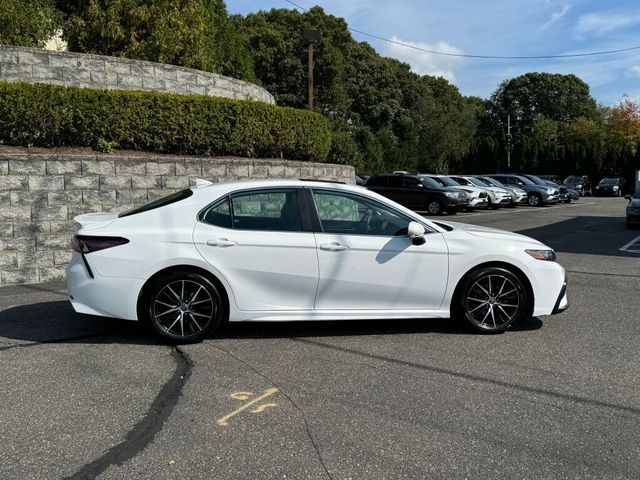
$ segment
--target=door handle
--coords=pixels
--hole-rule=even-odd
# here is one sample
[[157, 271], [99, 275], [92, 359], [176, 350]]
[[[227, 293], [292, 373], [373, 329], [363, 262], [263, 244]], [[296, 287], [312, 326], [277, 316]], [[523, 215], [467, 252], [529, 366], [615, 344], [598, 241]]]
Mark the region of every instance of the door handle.
[[349, 247], [345, 245], [341, 244], [337, 242], [331, 242], [333, 243], [326, 244], [322, 244], [320, 245], [320, 249], [330, 251], [343, 251], [348, 249]]
[[207, 240], [206, 243], [208, 246], [223, 247], [231, 247], [237, 245], [237, 242], [230, 240], [226, 238], [220, 238], [216, 240]]

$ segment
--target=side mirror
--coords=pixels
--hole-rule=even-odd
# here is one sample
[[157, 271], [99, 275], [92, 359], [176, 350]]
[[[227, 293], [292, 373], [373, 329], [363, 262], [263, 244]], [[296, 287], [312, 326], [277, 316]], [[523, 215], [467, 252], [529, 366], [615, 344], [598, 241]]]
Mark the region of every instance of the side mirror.
[[425, 229], [423, 225], [417, 222], [413, 221], [409, 223], [407, 231], [409, 236], [412, 240], [413, 245], [420, 246], [418, 245], [423, 245], [426, 241], [424, 237], [425, 233]]
[[631, 200], [631, 195], [628, 194], [624, 196], [625, 199], [630, 200]]

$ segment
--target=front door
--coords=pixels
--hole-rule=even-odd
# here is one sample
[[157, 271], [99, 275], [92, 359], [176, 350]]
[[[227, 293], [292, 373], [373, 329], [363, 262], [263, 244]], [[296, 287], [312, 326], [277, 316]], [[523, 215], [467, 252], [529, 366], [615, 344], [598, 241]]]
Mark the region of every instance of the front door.
[[388, 206], [367, 197], [347, 192], [319, 189], [313, 189], [313, 196], [322, 231], [315, 234], [318, 249], [319, 279], [315, 305], [316, 310], [348, 309], [383, 310], [439, 310], [447, 286], [448, 266], [448, 249], [440, 232], [427, 233], [425, 245], [415, 246], [407, 235], [407, 228], [411, 218]]

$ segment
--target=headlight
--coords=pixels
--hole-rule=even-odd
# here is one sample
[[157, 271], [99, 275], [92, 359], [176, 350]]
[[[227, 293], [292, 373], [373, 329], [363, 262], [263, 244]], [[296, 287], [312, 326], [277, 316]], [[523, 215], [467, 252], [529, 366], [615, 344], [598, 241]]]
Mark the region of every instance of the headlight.
[[615, 191], [619, 190], [619, 187], [617, 186], [613, 186], [613, 191]]
[[457, 192], [444, 192], [445, 196], [446, 196], [450, 198], [460, 198], [461, 194]]
[[575, 189], [579, 189], [578, 190], [582, 188], [582, 186], [583, 185], [579, 184], [575, 186]]
[[528, 249], [524, 251], [534, 258], [538, 260], [548, 261], [552, 261], [552, 262], [556, 261], [556, 253], [552, 250], [528, 250]]
[[554, 189], [552, 188], [547, 188], [547, 192], [548, 194], [552, 194], [554, 193]]
[[597, 190], [601, 187], [598, 186], [596, 186], [595, 189]]

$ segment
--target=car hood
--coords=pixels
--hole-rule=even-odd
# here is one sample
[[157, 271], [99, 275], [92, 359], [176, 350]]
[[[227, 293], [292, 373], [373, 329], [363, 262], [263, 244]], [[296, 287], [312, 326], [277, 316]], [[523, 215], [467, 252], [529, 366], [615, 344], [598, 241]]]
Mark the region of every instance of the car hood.
[[503, 230], [496, 229], [488, 227], [462, 223], [456, 222], [449, 222], [438, 222], [440, 223], [444, 223], [457, 230], [461, 230], [473, 236], [501, 241], [506, 241], [526, 244], [534, 248], [548, 249], [551, 248], [530, 237], [523, 235]]

